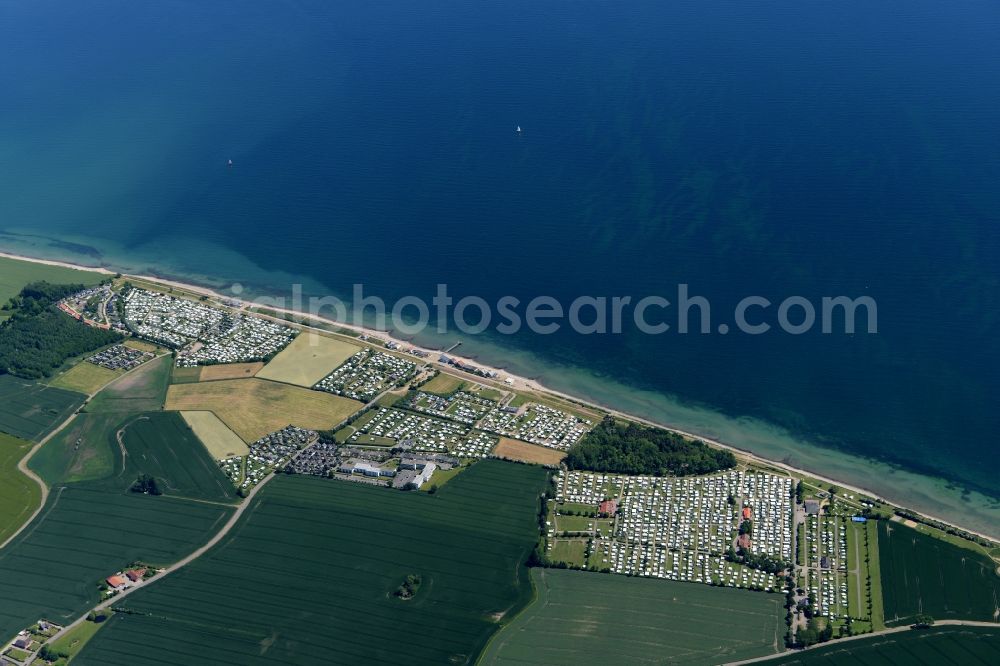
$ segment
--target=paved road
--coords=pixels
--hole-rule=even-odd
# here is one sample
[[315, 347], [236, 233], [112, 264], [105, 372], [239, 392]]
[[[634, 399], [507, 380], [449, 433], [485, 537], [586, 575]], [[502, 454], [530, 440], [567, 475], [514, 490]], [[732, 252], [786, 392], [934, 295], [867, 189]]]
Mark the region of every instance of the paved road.
[[73, 622], [65, 626], [50, 638], [46, 643], [51, 644], [85, 621], [90, 612], [108, 608], [119, 603], [122, 598], [155, 582], [185, 566], [198, 558], [218, 543], [232, 530], [243, 514], [251, 505], [252, 498], [269, 482], [277, 475], [269, 473], [263, 480], [256, 484], [219, 532], [214, 535], [209, 541], [182, 559], [160, 570], [155, 577], [144, 582], [140, 585], [127, 589], [89, 609]]

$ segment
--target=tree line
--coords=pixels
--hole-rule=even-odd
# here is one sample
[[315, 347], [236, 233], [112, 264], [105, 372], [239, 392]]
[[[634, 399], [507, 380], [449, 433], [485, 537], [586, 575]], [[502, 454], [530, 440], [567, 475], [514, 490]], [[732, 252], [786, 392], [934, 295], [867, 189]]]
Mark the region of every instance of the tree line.
[[731, 468], [736, 464], [735, 456], [729, 451], [711, 448], [703, 442], [691, 439], [663, 429], [649, 427], [630, 422], [624, 423], [608, 416], [570, 449], [564, 462], [569, 469], [637, 475], [678, 476], [707, 474]]
[[119, 333], [88, 326], [55, 308], [54, 304], [61, 299], [85, 288], [81, 284], [55, 285], [43, 281], [28, 284], [2, 308], [2, 312], [10, 317], [0, 325], [0, 374], [10, 374], [26, 379], [39, 379], [49, 376], [70, 358], [93, 351], [123, 339]]

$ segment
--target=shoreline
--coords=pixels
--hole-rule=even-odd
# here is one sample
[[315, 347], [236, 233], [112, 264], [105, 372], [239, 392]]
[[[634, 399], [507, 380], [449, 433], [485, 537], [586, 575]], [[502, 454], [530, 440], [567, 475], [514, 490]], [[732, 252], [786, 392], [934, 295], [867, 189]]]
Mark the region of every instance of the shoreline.
[[[883, 491], [871, 489], [818, 472], [767, 457], [741, 447], [726, 443], [720, 439], [699, 434], [665, 423], [635, 415], [601, 403], [547, 387], [537, 380], [515, 374], [505, 369], [494, 367], [472, 358], [449, 352], [451, 358], [513, 379], [513, 384], [509, 385], [499, 382], [501, 388], [542, 392], [642, 424], [660, 428], [730, 451], [749, 462], [770, 466], [798, 476], [805, 476], [841, 487], [852, 492], [871, 496], [912, 512], [933, 521], [958, 528], [968, 533], [995, 542], [1000, 541], [1000, 536], [994, 536], [963, 526], [958, 522], [908, 507], [905, 502], [895, 501]], [[310, 321], [330, 325], [423, 351], [431, 355], [424, 360], [438, 369], [446, 368], [462, 376], [462, 372], [442, 363], [431, 356], [443, 354], [442, 350], [420, 346], [411, 341], [396, 336], [390, 331], [382, 331], [359, 324], [338, 321], [327, 317], [305, 313], [289, 308], [270, 305], [261, 305], [235, 296], [223, 295], [211, 288], [154, 275], [134, 274], [112, 270], [105, 265], [96, 267], [62, 260], [42, 259], [0, 250], [0, 257], [10, 259], [97, 273], [109, 276], [120, 274], [127, 277], [176, 288], [195, 294], [240, 304], [241, 310], [255, 307], [298, 318], [293, 322], [259, 313], [254, 314], [326, 333], [331, 332], [303, 322]], [[837, 451], [843, 458], [861, 462], [868, 459]], [[933, 477], [917, 472], [910, 473], [931, 480], [949, 482], [945, 479]]]

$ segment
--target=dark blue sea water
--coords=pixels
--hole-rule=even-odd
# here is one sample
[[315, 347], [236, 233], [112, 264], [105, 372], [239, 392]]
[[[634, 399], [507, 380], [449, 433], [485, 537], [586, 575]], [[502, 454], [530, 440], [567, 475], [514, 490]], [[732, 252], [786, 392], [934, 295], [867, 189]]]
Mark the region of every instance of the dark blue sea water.
[[466, 349], [499, 361], [499, 349], [530, 351], [551, 367], [594, 374], [736, 417], [757, 417], [810, 441], [895, 462], [1000, 497], [996, 468], [1000, 380], [1000, 5], [991, 1], [808, 2], [738, 0], [465, 2], [252, 0], [72, 3], [3, 1], [0, 11], [0, 246], [35, 252], [285, 290], [296, 275], [310, 278], [310, 292], [347, 293], [355, 281], [384, 298], [433, 294], [436, 283], [447, 283], [455, 296], [598, 296], [662, 294], [673, 300], [678, 282], [710, 300], [722, 319], [742, 296], [872, 296], [879, 305], [878, 335], [641, 335], [526, 334], [467, 341]]

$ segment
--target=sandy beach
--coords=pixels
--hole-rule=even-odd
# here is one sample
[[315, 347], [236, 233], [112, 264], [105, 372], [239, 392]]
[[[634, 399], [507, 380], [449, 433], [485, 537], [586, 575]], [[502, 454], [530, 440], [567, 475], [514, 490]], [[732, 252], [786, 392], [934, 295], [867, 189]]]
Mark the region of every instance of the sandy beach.
[[[994, 540], [999, 537], [962, 525], [960, 521], [911, 508], [892, 496], [891, 492], [875, 487], [865, 487], [823, 472], [802, 468], [760, 455], [729, 443], [652, 419], [646, 418], [545, 386], [542, 382], [495, 367], [450, 351], [448, 356], [463, 363], [497, 373], [498, 381], [476, 377], [476, 381], [492, 383], [500, 388], [516, 389], [543, 392], [647, 425], [663, 428], [691, 438], [701, 440], [714, 447], [730, 450], [743, 460], [777, 468], [797, 476], [807, 476], [829, 484], [834, 484], [849, 491], [867, 495], [904, 507], [929, 519], [958, 527], [972, 534]], [[124, 277], [170, 286], [187, 292], [230, 303], [238, 303], [240, 308], [259, 307], [296, 318], [295, 322], [256, 313], [257, 315], [296, 325], [305, 330], [313, 330], [327, 334], [332, 333], [320, 325], [334, 326], [386, 341], [397, 342], [402, 348], [419, 350], [428, 353], [427, 362], [439, 368], [448, 368], [451, 373], [462, 374], [437, 360], [442, 350], [423, 347], [394, 336], [389, 332], [272, 305], [259, 305], [252, 301], [221, 294], [210, 288], [153, 275], [122, 273]], [[0, 257], [93, 272], [111, 276], [120, 273], [105, 266], [97, 267], [63, 261], [38, 258], [0, 251]], [[840, 453], [842, 459], [854, 458]], [[506, 378], [512, 380], [511, 384], [503, 383]]]

